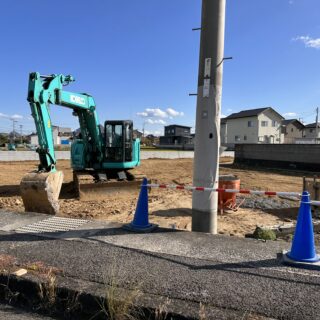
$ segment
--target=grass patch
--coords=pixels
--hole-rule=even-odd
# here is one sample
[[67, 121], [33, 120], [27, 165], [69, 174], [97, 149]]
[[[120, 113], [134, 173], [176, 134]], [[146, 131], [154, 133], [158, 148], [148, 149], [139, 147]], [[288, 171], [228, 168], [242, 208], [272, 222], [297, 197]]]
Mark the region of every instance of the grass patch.
[[254, 238], [257, 239], [267, 240], [271, 240], [273, 241], [277, 239], [276, 233], [273, 230], [263, 229], [259, 227], [257, 227], [254, 232], [253, 235]]

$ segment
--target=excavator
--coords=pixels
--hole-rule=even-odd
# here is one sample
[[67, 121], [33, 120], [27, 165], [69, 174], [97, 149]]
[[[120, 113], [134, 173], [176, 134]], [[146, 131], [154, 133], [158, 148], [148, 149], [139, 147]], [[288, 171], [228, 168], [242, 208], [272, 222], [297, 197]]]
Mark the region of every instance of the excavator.
[[36, 171], [27, 174], [21, 179], [20, 188], [22, 198], [26, 211], [54, 214], [59, 213], [59, 196], [63, 181], [63, 172], [56, 169], [56, 159], [54, 149], [53, 135], [49, 109], [50, 104], [58, 105], [72, 109], [73, 115], [79, 117], [80, 131], [71, 144], [71, 166], [73, 170], [73, 178], [78, 196], [89, 195], [102, 190], [107, 192], [120, 191], [127, 187], [137, 186], [141, 184], [141, 179], [137, 179], [130, 170], [140, 165], [140, 139], [133, 139], [133, 124], [131, 120], [105, 121], [103, 128], [99, 122], [93, 97], [85, 93], [76, 93], [63, 90], [63, 87], [76, 80], [70, 75], [41, 75], [37, 72], [31, 72], [29, 78], [28, 95], [27, 99], [30, 105], [37, 132], [39, 145], [36, 151], [39, 155], [40, 162]]

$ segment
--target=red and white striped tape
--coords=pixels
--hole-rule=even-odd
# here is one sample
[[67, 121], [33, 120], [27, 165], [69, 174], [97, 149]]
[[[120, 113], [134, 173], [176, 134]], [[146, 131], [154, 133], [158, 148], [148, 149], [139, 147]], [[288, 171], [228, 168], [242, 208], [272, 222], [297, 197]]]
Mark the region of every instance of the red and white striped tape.
[[258, 195], [279, 196], [293, 196], [300, 197], [301, 195], [300, 193], [296, 192], [285, 192], [263, 191], [254, 190], [238, 189], [231, 189], [215, 188], [203, 187], [199, 187], [180, 185], [176, 185], [154, 184], [147, 184], [146, 187], [154, 188], [167, 189], [189, 190], [190, 191], [206, 191], [224, 193], [230, 193], [251, 194]]

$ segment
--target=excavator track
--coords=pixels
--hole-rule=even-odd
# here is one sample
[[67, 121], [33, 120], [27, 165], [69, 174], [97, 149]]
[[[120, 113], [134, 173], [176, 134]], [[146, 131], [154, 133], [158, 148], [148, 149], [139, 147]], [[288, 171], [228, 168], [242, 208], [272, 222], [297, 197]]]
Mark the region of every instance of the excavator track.
[[94, 174], [91, 174], [87, 171], [73, 171], [73, 178], [76, 194], [79, 200], [84, 201], [97, 200], [101, 199], [107, 195], [123, 193], [138, 192], [142, 183], [143, 176], [131, 176], [130, 181], [128, 180], [109, 179], [105, 181], [99, 181]]

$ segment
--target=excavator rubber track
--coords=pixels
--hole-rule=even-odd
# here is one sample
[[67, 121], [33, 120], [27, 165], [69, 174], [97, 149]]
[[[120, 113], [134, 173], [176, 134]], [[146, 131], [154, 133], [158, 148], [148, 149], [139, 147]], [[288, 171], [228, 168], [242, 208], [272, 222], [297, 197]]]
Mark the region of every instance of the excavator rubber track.
[[73, 171], [73, 178], [76, 194], [80, 201], [84, 201], [99, 200], [108, 195], [113, 194], [139, 192], [140, 188], [144, 175], [134, 176], [133, 180], [127, 180], [109, 179], [105, 181], [99, 181], [94, 174], [91, 174], [87, 171]]
[[20, 183], [20, 190], [26, 213], [27, 212], [35, 212], [55, 215], [59, 213], [59, 196], [61, 189], [63, 181], [63, 171], [57, 171], [55, 172], [44, 172], [46, 173], [33, 172], [26, 174], [22, 179]]

